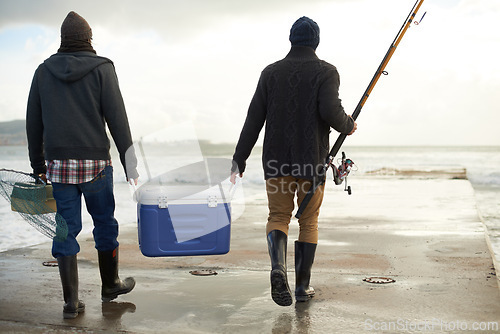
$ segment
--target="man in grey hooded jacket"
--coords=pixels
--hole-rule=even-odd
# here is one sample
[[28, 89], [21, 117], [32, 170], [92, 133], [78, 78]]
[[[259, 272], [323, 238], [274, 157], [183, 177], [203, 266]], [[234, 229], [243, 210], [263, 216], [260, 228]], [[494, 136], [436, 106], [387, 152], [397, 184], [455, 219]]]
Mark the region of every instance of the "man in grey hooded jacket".
[[118, 276], [118, 223], [114, 217], [113, 172], [109, 150], [110, 142], [106, 133], [106, 123], [114, 140], [128, 180], [137, 184], [136, 160], [129, 125], [114, 66], [111, 60], [97, 56], [91, 44], [92, 31], [86, 20], [74, 12], [69, 12], [61, 27], [61, 46], [58, 52], [46, 60], [36, 70], [32, 83], [28, 100], [26, 123], [30, 161], [35, 174], [51, 180], [58, 213], [68, 224], [68, 237], [63, 241], [53, 240], [52, 253], [58, 262], [64, 297], [63, 318], [74, 318], [85, 309], [85, 305], [78, 297], [77, 254], [80, 248], [76, 238], [81, 230], [81, 196], [85, 197], [86, 207], [94, 222], [94, 238], [99, 260], [99, 266], [102, 282], [101, 296], [103, 301], [109, 301], [121, 294], [130, 292], [136, 283], [131, 277], [121, 281]]

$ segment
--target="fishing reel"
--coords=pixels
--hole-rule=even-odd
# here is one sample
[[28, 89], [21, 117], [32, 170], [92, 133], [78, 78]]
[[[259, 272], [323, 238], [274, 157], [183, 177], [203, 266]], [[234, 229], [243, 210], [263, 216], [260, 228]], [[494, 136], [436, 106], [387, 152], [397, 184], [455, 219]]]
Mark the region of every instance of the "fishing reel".
[[345, 186], [344, 191], [347, 191], [350, 196], [352, 194], [351, 187], [347, 185], [347, 178], [352, 169], [355, 165], [353, 161], [345, 156], [345, 152], [342, 152], [342, 157], [337, 168], [332, 161], [330, 164], [333, 172], [333, 180], [336, 185], [340, 185], [345, 179]]

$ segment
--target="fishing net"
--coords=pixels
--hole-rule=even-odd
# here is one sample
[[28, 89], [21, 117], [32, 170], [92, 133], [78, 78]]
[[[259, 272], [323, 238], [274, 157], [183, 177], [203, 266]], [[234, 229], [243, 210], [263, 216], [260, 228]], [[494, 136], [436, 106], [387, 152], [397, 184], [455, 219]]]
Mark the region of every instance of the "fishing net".
[[44, 235], [57, 241], [63, 241], [67, 238], [68, 230], [67, 224], [63, 217], [56, 212], [56, 208], [55, 201], [52, 194], [52, 186], [44, 182], [39, 178], [34, 175], [12, 170], [0, 169], [0, 193], [11, 205], [12, 211], [18, 212], [22, 218]]

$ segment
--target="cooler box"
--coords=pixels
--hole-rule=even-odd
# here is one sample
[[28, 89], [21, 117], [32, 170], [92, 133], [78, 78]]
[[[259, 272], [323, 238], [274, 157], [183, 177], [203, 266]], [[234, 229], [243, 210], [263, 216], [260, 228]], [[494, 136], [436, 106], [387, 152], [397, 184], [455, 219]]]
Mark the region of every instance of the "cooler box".
[[184, 256], [224, 254], [229, 252], [230, 242], [231, 207], [229, 198], [226, 198], [221, 186], [214, 187], [185, 185], [180, 186], [150, 185], [145, 185], [138, 190], [136, 195], [138, 214], [138, 228], [139, 244], [142, 254], [149, 257], [168, 256]]

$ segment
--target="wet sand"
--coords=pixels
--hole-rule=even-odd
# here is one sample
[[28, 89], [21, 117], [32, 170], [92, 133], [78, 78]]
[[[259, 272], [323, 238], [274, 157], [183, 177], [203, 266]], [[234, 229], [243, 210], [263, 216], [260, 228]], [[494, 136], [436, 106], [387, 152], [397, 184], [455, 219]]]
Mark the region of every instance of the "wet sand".
[[[62, 320], [62, 294], [57, 267], [45, 267], [41, 263], [50, 259], [50, 243], [0, 253], [0, 332], [36, 333], [76, 331], [80, 332], [175, 333], [357, 333], [366, 331], [385, 332], [456, 332], [456, 325], [473, 330], [474, 324], [487, 326], [500, 321], [500, 292], [483, 225], [476, 211], [473, 189], [467, 180], [442, 178], [432, 179], [372, 178], [368, 179], [358, 178], [352, 181], [353, 195], [349, 196], [339, 187], [328, 186], [320, 217], [320, 238], [310, 284], [316, 289], [316, 297], [309, 302], [281, 308], [270, 299], [269, 263], [265, 238], [266, 200], [264, 191], [251, 191], [246, 201], [243, 215], [232, 223], [231, 251], [226, 255], [164, 258], [146, 258], [140, 252], [137, 240], [137, 230], [132, 225], [122, 228], [120, 236], [120, 277], [134, 276], [138, 284], [130, 294], [121, 296], [111, 303], [101, 303], [97, 255], [89, 235], [82, 237], [79, 257], [80, 297], [86, 304], [86, 311], [74, 320]], [[293, 244], [298, 232], [295, 218], [291, 225], [288, 247], [288, 272], [290, 284], [294, 288]], [[363, 278], [380, 276], [394, 279], [395, 283], [375, 284], [364, 282]], [[217, 271], [215, 276], [193, 276], [189, 271], [207, 269]]]

